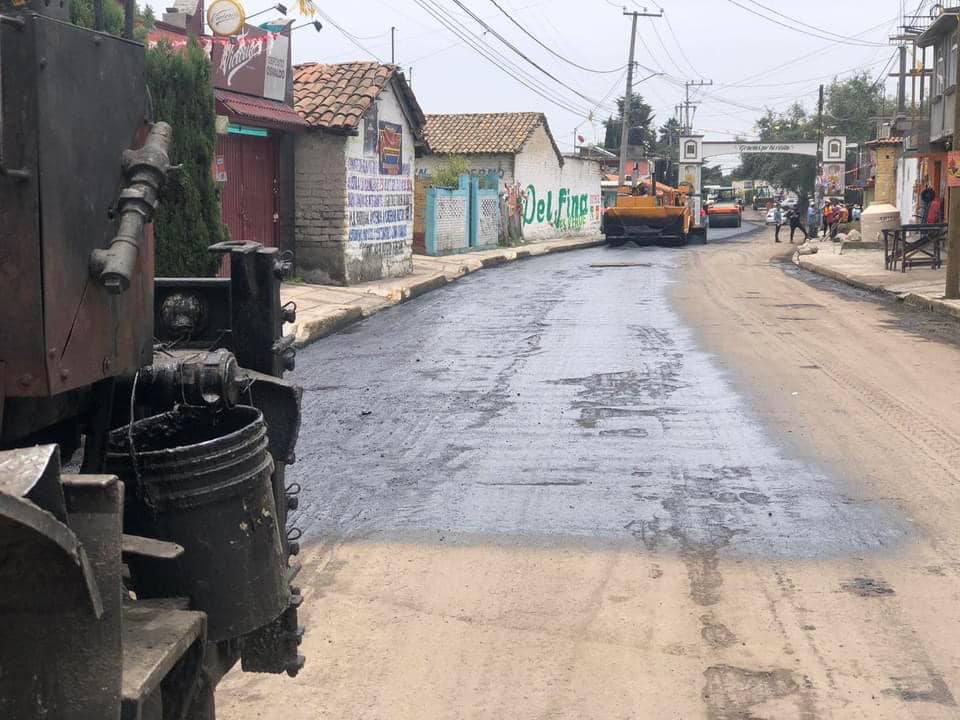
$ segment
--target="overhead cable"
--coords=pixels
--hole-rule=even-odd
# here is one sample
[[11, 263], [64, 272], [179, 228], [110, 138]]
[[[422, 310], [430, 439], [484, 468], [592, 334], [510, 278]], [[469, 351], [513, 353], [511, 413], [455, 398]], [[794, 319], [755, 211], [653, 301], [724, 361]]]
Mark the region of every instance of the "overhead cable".
[[495, 0], [489, 1], [506, 17], [526, 35], [551, 54], [566, 63], [581, 70], [592, 73], [599, 74], [611, 74], [623, 71], [626, 67], [626, 64], [617, 68], [602, 70], [583, 66], [556, 52], [528, 30], [520, 23], [505, 9]]

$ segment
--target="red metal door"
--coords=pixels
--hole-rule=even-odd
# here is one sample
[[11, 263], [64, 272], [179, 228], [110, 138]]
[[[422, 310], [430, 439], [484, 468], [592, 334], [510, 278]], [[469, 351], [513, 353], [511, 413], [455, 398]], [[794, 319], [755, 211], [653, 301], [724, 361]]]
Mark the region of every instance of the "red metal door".
[[277, 178], [278, 156], [276, 139], [272, 137], [260, 137], [232, 134], [218, 137], [217, 144], [217, 154], [222, 157], [226, 178], [221, 190], [222, 213], [232, 240], [252, 240], [272, 247], [278, 244], [278, 185]]

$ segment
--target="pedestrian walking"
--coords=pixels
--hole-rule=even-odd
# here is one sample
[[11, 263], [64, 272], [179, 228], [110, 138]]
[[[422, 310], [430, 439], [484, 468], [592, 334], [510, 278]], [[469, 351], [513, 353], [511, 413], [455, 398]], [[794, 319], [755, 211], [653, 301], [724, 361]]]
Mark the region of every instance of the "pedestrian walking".
[[779, 204], [775, 206], [774, 211], [773, 220], [775, 228], [775, 242], [780, 244], [779, 234], [782, 224], [783, 218], [780, 205]]
[[794, 244], [794, 234], [799, 229], [802, 233], [805, 241], [809, 240], [809, 236], [803, 222], [799, 212], [792, 209], [788, 210], [787, 217], [790, 229], [790, 243]]
[[823, 237], [826, 238], [830, 229], [832, 211], [832, 207], [829, 201], [824, 204], [822, 212]]
[[931, 205], [936, 198], [936, 191], [928, 184], [920, 194], [920, 207], [919, 218], [921, 223], [927, 222]]

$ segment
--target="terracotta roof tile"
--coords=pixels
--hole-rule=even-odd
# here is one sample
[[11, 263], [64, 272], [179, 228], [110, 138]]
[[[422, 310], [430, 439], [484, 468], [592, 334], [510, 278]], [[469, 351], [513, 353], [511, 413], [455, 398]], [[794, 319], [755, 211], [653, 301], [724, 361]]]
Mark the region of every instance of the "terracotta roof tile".
[[396, 66], [364, 61], [336, 64], [310, 63], [294, 67], [294, 108], [309, 124], [315, 127], [343, 130], [357, 129], [364, 114], [390, 80], [395, 76], [400, 80], [400, 91], [412, 109], [417, 120], [422, 122], [422, 112], [406, 82]]
[[424, 130], [424, 139], [431, 153], [441, 154], [519, 153], [538, 126], [543, 126], [562, 165], [562, 157], [551, 134], [544, 114], [536, 112], [507, 112], [502, 113], [450, 114], [437, 114], [427, 115]]

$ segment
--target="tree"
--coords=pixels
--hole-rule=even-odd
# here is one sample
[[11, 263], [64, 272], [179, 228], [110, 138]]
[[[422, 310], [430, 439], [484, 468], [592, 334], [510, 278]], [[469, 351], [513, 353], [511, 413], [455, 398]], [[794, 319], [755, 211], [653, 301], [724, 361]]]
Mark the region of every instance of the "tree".
[[701, 182], [703, 186], [711, 185], [728, 186], [731, 180], [731, 176], [725, 176], [721, 165], [720, 164], [709, 166], [704, 165], [702, 169], [701, 178]]
[[873, 138], [875, 133], [876, 118], [883, 114], [884, 105], [890, 109], [890, 104], [885, 103], [883, 83], [873, 79], [868, 73], [864, 72], [841, 82], [835, 79], [825, 91], [825, 100], [824, 123], [825, 133], [831, 135], [845, 135], [849, 144], [863, 143]]
[[[122, 36], [124, 28], [124, 12], [123, 5], [115, 0], [103, 0], [104, 30], [110, 35]], [[72, 23], [87, 28], [93, 28], [95, 23], [93, 0], [70, 0], [70, 19]], [[144, 41], [149, 31], [153, 29], [155, 18], [152, 8], [148, 5], [141, 11], [140, 6], [135, 4], [134, 29], [134, 38], [140, 41]]]
[[[628, 116], [628, 145], [638, 147], [643, 154], [653, 154], [656, 143], [656, 134], [651, 127], [654, 119], [652, 108], [646, 103], [640, 95], [631, 95], [631, 110]], [[604, 124], [606, 128], [604, 146], [608, 151], [619, 152], [624, 112], [624, 97], [617, 99], [618, 115], [607, 119]]]
[[682, 134], [682, 128], [679, 122], [676, 118], [671, 118], [659, 128], [659, 137], [657, 142], [656, 153], [660, 157], [677, 161], [679, 157], [679, 138]]
[[191, 39], [185, 48], [176, 50], [163, 42], [147, 51], [147, 80], [154, 106], [156, 119], [170, 123], [174, 131], [170, 157], [173, 164], [182, 164], [182, 169], [169, 178], [155, 221], [156, 247], [156, 272], [158, 276], [201, 276], [214, 274], [221, 260], [207, 250], [208, 246], [227, 239], [227, 232], [222, 220], [220, 203], [211, 170], [215, 147], [215, 108], [210, 61], [195, 39]]

